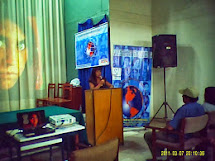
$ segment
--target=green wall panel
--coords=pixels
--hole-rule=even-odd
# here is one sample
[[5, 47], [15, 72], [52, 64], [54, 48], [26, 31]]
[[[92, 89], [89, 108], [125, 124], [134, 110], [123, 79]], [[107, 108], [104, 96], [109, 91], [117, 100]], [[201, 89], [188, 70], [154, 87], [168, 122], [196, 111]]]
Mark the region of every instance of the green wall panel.
[[77, 34], [78, 28], [78, 23], [82, 23], [86, 21], [87, 19], [92, 18], [94, 23], [95, 24], [101, 20], [105, 14], [109, 17], [109, 0], [90, 0], [92, 1], [86, 0], [65, 0], [65, 28], [66, 48], [66, 55], [67, 67], [67, 81], [69, 81], [74, 78], [78, 77], [78, 72], [75, 68], [75, 38], [74, 36], [76, 32]]

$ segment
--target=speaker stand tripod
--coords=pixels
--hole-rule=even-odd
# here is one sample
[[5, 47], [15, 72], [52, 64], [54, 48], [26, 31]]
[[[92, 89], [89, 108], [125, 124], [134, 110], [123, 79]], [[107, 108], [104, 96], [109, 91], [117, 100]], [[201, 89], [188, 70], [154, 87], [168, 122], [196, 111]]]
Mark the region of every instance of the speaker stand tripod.
[[158, 110], [149, 123], [149, 124], [154, 120], [156, 116], [164, 105], [165, 109], [165, 116], [164, 117], [165, 121], [166, 121], [168, 117], [167, 116], [167, 107], [169, 107], [169, 108], [173, 113], [174, 114], [175, 113], [168, 103], [167, 104], [166, 95], [166, 78], [165, 80], [166, 76], [165, 66], [164, 69], [164, 101]]

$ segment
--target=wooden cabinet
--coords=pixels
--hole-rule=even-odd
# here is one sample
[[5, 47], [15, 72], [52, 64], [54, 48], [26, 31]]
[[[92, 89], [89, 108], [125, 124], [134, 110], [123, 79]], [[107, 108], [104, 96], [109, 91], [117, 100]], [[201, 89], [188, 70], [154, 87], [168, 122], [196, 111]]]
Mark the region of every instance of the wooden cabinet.
[[66, 99], [71, 100], [71, 102], [70, 103], [66, 103], [65, 102], [64, 107], [68, 108], [75, 109], [79, 110], [80, 108], [81, 105], [82, 107], [82, 88], [80, 87], [72, 87], [72, 89], [67, 91], [67, 94], [65, 94]]
[[73, 87], [73, 89], [71, 90], [73, 90], [71, 95], [72, 99], [72, 105], [73, 109], [78, 109], [79, 111], [80, 107], [81, 105], [82, 107], [82, 88], [80, 87]]
[[123, 126], [122, 105], [122, 89], [120, 88], [114, 88], [112, 89], [87, 90], [85, 92], [86, 114], [86, 127], [88, 138], [89, 143], [93, 145], [97, 145], [105, 142], [113, 138], [118, 137], [120, 141], [121, 144], [123, 144]]

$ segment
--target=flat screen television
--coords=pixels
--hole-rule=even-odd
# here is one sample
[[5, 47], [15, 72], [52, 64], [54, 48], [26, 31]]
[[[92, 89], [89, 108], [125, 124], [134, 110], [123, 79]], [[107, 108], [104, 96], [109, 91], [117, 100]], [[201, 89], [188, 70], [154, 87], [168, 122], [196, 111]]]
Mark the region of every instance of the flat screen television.
[[89, 67], [102, 66], [109, 65], [109, 44], [108, 27], [108, 23], [104, 23], [100, 25], [99, 26], [84, 30], [84, 31], [76, 33], [75, 36], [75, 47], [76, 65], [76, 69], [91, 68]]

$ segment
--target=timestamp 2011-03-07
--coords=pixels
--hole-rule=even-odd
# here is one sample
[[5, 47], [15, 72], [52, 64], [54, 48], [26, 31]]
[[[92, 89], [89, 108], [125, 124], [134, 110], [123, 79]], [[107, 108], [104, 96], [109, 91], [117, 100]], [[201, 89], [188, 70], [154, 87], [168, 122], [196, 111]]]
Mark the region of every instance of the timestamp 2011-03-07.
[[161, 156], [205, 156], [205, 151], [196, 151], [194, 150], [195, 151], [189, 150], [185, 151], [181, 150], [181, 151], [174, 150], [172, 151], [168, 150], [164, 150], [162, 151], [161, 152]]

